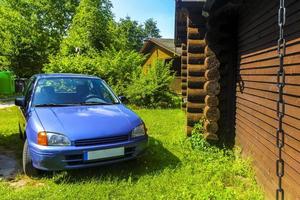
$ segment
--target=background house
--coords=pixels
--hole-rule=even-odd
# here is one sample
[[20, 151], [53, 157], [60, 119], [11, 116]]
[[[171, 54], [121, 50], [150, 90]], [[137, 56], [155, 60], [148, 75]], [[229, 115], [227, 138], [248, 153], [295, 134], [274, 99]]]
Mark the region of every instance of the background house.
[[168, 62], [172, 62], [171, 72], [175, 72], [175, 80], [171, 84], [170, 86], [172, 90], [178, 94], [182, 93], [181, 92], [181, 63], [180, 65], [181, 59], [181, 48], [176, 48], [174, 43], [174, 39], [173, 39], [152, 38], [145, 41], [143, 46], [141, 50], [139, 51], [143, 54], [148, 56], [147, 57], [143, 65], [143, 69], [146, 73], [147, 70], [152, 64], [155, 60], [163, 60], [168, 63]]

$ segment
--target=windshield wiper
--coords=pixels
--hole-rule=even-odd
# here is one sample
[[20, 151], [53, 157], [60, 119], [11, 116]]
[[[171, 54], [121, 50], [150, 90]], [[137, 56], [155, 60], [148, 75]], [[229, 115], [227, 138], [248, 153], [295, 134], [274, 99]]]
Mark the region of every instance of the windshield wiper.
[[57, 104], [51, 103], [49, 104], [38, 104], [33, 106], [38, 107], [58, 107], [73, 106], [77, 104]]
[[79, 104], [83, 105], [114, 105], [112, 103], [100, 102], [83, 102]]

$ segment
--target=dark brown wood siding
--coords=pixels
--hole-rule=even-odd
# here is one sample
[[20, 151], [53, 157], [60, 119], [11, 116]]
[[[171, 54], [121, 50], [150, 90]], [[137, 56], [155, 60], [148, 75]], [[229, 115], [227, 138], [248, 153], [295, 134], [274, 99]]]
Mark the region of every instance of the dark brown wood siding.
[[[244, 154], [252, 156], [257, 175], [258, 180], [263, 186], [266, 193], [267, 199], [274, 199], [278, 183], [276, 172], [276, 161], [278, 157], [278, 151], [276, 147], [276, 129], [278, 126], [278, 121], [276, 113], [278, 96], [276, 83], [279, 61], [277, 53], [277, 42], [279, 33], [278, 22], [278, 13], [279, 1], [263, 0], [247, 0], [241, 7], [239, 16], [238, 41], [238, 49], [239, 59], [237, 83], [236, 104], [236, 143], [242, 147]], [[300, 199], [300, 0], [286, 0], [287, 12], [287, 18], [285, 30], [285, 36], [287, 40], [287, 55], [285, 59], [286, 81], [286, 86], [284, 90], [284, 98], [286, 103], [285, 116], [283, 122], [283, 127], [285, 131], [285, 146], [283, 150], [283, 158], [285, 162], [285, 173], [283, 179], [283, 187], [285, 191], [285, 198], [293, 200]]]

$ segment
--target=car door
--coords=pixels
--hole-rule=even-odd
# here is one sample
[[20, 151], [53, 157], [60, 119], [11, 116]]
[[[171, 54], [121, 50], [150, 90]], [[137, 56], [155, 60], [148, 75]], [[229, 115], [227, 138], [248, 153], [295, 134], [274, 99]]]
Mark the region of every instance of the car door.
[[32, 94], [34, 86], [34, 84], [36, 79], [37, 78], [33, 77], [29, 79], [27, 83], [23, 94], [25, 99], [25, 106], [23, 107], [19, 107], [19, 110], [18, 115], [20, 128], [23, 134], [25, 131], [26, 127], [26, 123], [27, 119], [28, 111], [30, 104]]

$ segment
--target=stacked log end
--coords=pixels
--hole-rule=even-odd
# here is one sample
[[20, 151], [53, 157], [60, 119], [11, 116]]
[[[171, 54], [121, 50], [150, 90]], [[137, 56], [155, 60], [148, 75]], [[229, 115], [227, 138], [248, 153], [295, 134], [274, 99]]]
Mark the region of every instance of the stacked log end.
[[181, 84], [182, 102], [182, 110], [186, 111], [187, 93], [187, 48], [186, 44], [183, 43], [181, 47], [182, 47], [181, 65]]
[[194, 125], [200, 121], [203, 117], [203, 112], [205, 108], [205, 100], [206, 92], [204, 89], [205, 81], [206, 83], [205, 72], [207, 71], [204, 64], [205, 58], [205, 46], [206, 46], [204, 38], [203, 33], [201, 33], [201, 29], [198, 24], [193, 24], [191, 18], [188, 18], [187, 37], [187, 104], [186, 108], [187, 114], [187, 135], [190, 136], [192, 132]]
[[204, 64], [206, 69], [205, 73], [205, 77], [207, 81], [204, 86], [204, 89], [206, 93], [205, 101], [204, 116], [205, 121], [204, 124], [205, 134], [205, 138], [209, 140], [218, 140], [218, 135], [215, 133], [217, 133], [219, 128], [218, 125], [218, 121], [220, 118], [220, 111], [218, 107], [219, 103], [219, 100], [217, 96], [220, 92], [220, 85], [219, 83], [220, 75], [219, 71], [220, 63], [215, 55], [207, 45], [205, 48], [205, 60]]

